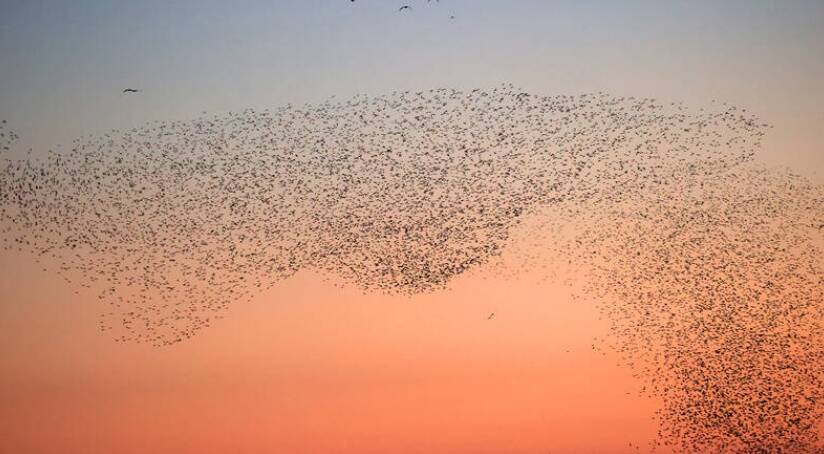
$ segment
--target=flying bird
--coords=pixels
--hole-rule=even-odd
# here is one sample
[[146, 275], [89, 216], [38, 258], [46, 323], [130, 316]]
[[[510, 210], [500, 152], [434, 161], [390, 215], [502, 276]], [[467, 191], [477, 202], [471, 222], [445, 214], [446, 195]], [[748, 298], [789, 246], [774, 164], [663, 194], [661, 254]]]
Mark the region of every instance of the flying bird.
[[398, 11], [402, 11], [408, 9], [408, 10], [412, 10], [412, 7], [408, 5], [403, 5], [405, 6], [400, 7]]
[[495, 313], [493, 312], [488, 316], [487, 320], [490, 320], [494, 318], [495, 317]]
[[123, 93], [137, 93], [141, 91], [137, 89], [127, 88], [123, 90]]

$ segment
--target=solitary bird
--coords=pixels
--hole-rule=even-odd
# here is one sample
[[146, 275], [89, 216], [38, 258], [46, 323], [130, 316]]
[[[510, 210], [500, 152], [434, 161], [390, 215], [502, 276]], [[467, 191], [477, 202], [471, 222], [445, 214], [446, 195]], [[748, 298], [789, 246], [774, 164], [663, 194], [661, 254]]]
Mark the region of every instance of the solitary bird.
[[488, 316], [487, 320], [490, 320], [494, 318], [495, 317], [495, 313], [493, 312]]
[[137, 93], [141, 90], [129, 88], [127, 88], [123, 90], [123, 93]]
[[408, 10], [412, 10], [412, 7], [408, 5], [403, 5], [405, 6], [400, 7], [398, 11], [402, 11], [408, 9]]

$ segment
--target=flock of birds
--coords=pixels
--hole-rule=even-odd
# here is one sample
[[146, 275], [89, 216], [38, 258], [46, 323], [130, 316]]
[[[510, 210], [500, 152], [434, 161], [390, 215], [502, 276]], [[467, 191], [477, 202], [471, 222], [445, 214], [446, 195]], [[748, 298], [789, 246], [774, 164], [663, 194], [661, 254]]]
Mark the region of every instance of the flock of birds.
[[[743, 110], [722, 104], [696, 110], [674, 103], [596, 93], [573, 96], [540, 96], [506, 85], [491, 89], [407, 91], [259, 111], [249, 110], [182, 121], [160, 122], [77, 139], [68, 148], [0, 162], [0, 235], [4, 246], [40, 255], [70, 282], [97, 289], [107, 305], [99, 328], [119, 341], [166, 345], [183, 341], [218, 320], [229, 307], [305, 269], [315, 269], [368, 291], [410, 295], [447, 288], [452, 278], [496, 262], [527, 229], [529, 238], [549, 237], [564, 225], [570, 234], [554, 240], [553, 254], [587, 275], [578, 297], [595, 302], [610, 323], [610, 335], [599, 348], [616, 348], [645, 384], [645, 392], [662, 398], [660, 440], [686, 452], [821, 452], [817, 427], [824, 408], [824, 258], [824, 188], [785, 171], [762, 168], [752, 159], [769, 127]], [[18, 136], [2, 129], [0, 148], [14, 147]]]
[[764, 168], [753, 162], [719, 166], [717, 161], [701, 164], [674, 165], [652, 178], [634, 182], [620, 190], [630, 198], [594, 199], [554, 208], [554, 218], [539, 220], [538, 225], [548, 230], [561, 222], [576, 233], [555, 242], [553, 252], [586, 272], [576, 296], [583, 301], [594, 301], [610, 326], [611, 336], [592, 345], [621, 353], [622, 362], [633, 369], [644, 382], [644, 394], [662, 398], [660, 440], [677, 440], [680, 452], [801, 453], [822, 452], [820, 442], [824, 389], [824, 240], [820, 227], [824, 216], [824, 189], [786, 171]]

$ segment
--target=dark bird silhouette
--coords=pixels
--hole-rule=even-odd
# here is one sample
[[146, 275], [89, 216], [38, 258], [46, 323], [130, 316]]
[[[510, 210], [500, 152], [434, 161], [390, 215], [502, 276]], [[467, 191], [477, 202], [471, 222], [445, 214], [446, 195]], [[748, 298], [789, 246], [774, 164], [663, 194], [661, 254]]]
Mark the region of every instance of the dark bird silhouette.
[[401, 6], [398, 11], [411, 10], [412, 10], [412, 7], [408, 5], [403, 5], [405, 6]]
[[494, 312], [492, 313], [488, 316], [487, 320], [490, 320], [494, 318], [495, 317], [495, 313]]
[[127, 88], [123, 90], [123, 93], [137, 93], [141, 91], [137, 89]]

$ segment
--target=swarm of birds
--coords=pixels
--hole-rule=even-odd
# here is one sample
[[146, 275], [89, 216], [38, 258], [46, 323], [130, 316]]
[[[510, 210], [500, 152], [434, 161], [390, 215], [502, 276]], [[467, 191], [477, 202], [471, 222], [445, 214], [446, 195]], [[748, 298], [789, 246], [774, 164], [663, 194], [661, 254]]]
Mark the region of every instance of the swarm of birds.
[[645, 384], [644, 393], [662, 398], [660, 437], [680, 452], [795, 453], [821, 452], [818, 424], [822, 419], [824, 381], [824, 270], [823, 237], [815, 228], [824, 214], [824, 189], [788, 172], [768, 169], [752, 163], [733, 166], [706, 179], [704, 167], [691, 164], [674, 166], [651, 180], [635, 182], [629, 200], [591, 200], [555, 214], [554, 223], [567, 214], [577, 233], [554, 252], [588, 271], [578, 298], [595, 302], [609, 324], [612, 336], [597, 345], [619, 351], [623, 363], [633, 368]]
[[[445, 289], [456, 276], [495, 262], [532, 219], [542, 220], [530, 235], [541, 236], [561, 224], [576, 226], [553, 253], [587, 272], [579, 298], [595, 302], [611, 324], [610, 347], [618, 350], [652, 394], [662, 398], [661, 440], [687, 452], [813, 452], [818, 446], [816, 426], [822, 415], [824, 292], [823, 256], [824, 189], [788, 172], [761, 168], [752, 158], [769, 127], [745, 111], [725, 104], [695, 111], [677, 103], [596, 93], [573, 96], [540, 96], [506, 85], [492, 89], [407, 91], [259, 111], [247, 110], [186, 121], [160, 122], [75, 140], [70, 148], [7, 162], [0, 169], [0, 213], [4, 246], [49, 256], [66, 280], [96, 289], [107, 306], [99, 327], [119, 341], [167, 345], [185, 340], [219, 319], [227, 308], [305, 269], [316, 269], [366, 291], [411, 295]], [[4, 130], [0, 145], [9, 146], [16, 135]]]

